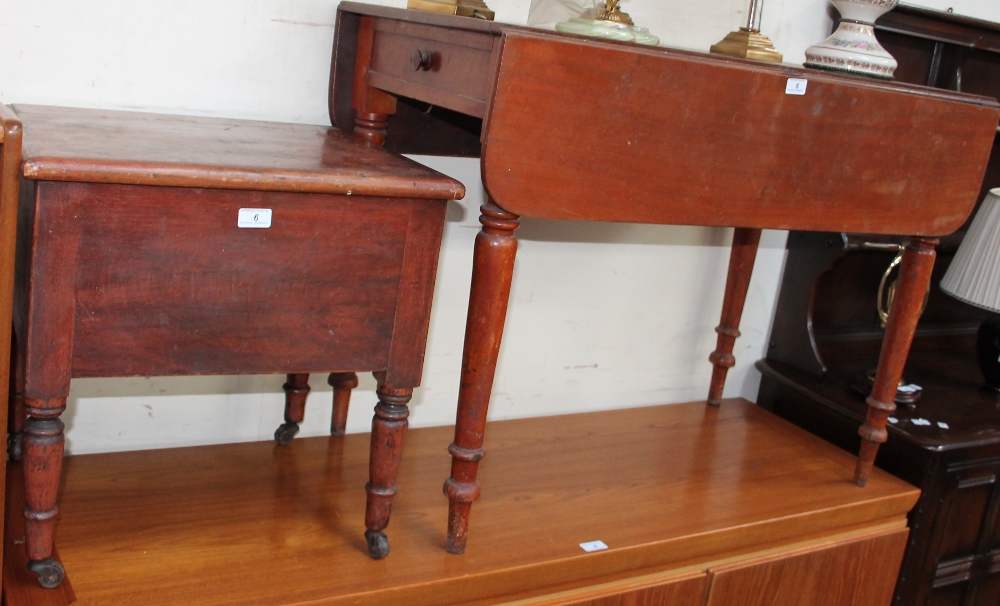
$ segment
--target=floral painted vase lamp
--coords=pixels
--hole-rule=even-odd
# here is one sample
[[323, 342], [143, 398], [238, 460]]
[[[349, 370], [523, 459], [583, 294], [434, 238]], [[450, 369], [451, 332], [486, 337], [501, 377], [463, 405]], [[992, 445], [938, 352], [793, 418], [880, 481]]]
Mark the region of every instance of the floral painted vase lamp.
[[841, 14], [840, 24], [833, 34], [823, 41], [806, 49], [805, 54], [806, 58], [805, 66], [815, 68], [838, 71], [884, 79], [891, 79], [898, 63], [877, 41], [874, 31], [874, 23], [877, 18], [897, 6], [899, 0], [830, 0]]

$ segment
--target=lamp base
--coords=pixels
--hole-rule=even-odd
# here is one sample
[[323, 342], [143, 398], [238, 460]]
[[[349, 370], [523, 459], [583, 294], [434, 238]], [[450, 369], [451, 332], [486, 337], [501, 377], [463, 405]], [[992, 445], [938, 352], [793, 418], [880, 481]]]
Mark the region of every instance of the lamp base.
[[598, 19], [593, 19], [577, 17], [556, 24], [555, 29], [561, 32], [619, 41], [655, 46], [659, 44], [659, 38], [649, 33], [648, 29], [632, 25]]
[[[900, 379], [894, 399], [895, 404], [904, 405], [913, 408], [920, 399], [922, 395], [922, 388], [917, 385], [911, 384], [904, 379]], [[872, 369], [867, 371], [859, 371], [850, 379], [850, 388], [856, 393], [864, 397], [869, 396], [873, 389], [875, 380], [876, 370]]]
[[804, 66], [813, 68], [830, 70], [883, 79], [891, 79], [898, 63], [879, 43], [875, 37], [874, 24], [877, 18], [897, 5], [899, 0], [830, 0], [840, 13], [841, 19], [836, 31], [823, 41], [806, 49]]
[[461, 16], [493, 21], [496, 14], [481, 0], [408, 0], [407, 5], [408, 9], [444, 14]]
[[985, 381], [985, 388], [1000, 397], [1000, 315], [993, 315], [982, 323], [977, 334], [977, 356]]
[[758, 30], [742, 27], [738, 30], [730, 33], [718, 43], [709, 47], [712, 53], [764, 61], [780, 63], [783, 59], [782, 54], [777, 51], [768, 37], [762, 34]]

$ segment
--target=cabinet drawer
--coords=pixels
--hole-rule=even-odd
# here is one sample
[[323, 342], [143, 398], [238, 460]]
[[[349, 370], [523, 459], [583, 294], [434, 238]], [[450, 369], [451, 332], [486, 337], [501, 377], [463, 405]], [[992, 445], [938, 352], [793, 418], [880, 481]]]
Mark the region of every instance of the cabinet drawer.
[[486, 99], [489, 89], [493, 49], [497, 35], [485, 32], [463, 31], [386, 19], [376, 19], [372, 58], [369, 74], [371, 85], [391, 93], [413, 98], [480, 118], [484, 116]]

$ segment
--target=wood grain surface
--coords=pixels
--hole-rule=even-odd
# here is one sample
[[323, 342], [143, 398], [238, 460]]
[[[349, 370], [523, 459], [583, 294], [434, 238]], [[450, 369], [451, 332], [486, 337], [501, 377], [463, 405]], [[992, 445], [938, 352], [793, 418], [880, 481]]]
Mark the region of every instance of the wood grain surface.
[[[80, 604], [339, 604], [470, 604], [542, 589], [545, 584], [567, 590], [610, 577], [705, 564], [723, 555], [736, 556], [887, 523], [899, 526], [918, 495], [915, 489], [876, 469], [864, 491], [848, 482], [855, 458], [741, 400], [725, 400], [719, 409], [696, 403], [492, 423], [487, 437], [490, 454], [479, 468], [484, 490], [472, 523], [476, 538], [461, 557], [444, 552], [447, 503], [438, 483], [448, 473], [451, 427], [420, 429], [409, 432], [391, 524], [393, 556], [376, 562], [367, 558], [361, 529], [368, 465], [368, 435], [297, 439], [284, 448], [270, 442], [68, 457], [56, 543]], [[607, 551], [584, 553], [578, 543], [599, 539], [610, 545]]]
[[538, 599], [525, 599], [506, 603], [505, 606], [657, 606], [661, 605], [678, 606], [704, 606], [705, 594], [708, 587], [708, 574], [702, 571], [679, 573], [672, 572], [642, 576], [637, 579], [603, 584], [574, 591], [561, 592]]
[[[490, 93], [492, 54], [495, 38], [492, 34], [467, 32], [388, 19], [375, 20], [375, 44], [371, 59], [371, 85], [381, 90], [406, 97], [414, 98], [480, 118], [484, 116], [486, 101]], [[423, 52], [428, 59], [425, 68], [411, 66], [411, 58], [415, 52]]]
[[[961, 226], [975, 204], [1000, 115], [995, 99], [943, 94], [935, 89], [880, 83], [814, 71], [659, 49], [643, 49], [524, 30], [507, 30], [484, 133], [483, 176], [487, 192], [501, 208], [517, 215], [547, 218], [924, 235], [948, 234]], [[805, 96], [785, 94], [789, 77], [809, 80]]]
[[[80, 241], [74, 278], [76, 303], [73, 372], [74, 377], [203, 374], [278, 373], [385, 370], [389, 363], [391, 338], [395, 330], [407, 338], [396, 360], [416, 386], [419, 382], [431, 295], [414, 289], [432, 290], [445, 202], [439, 201], [160, 187], [59, 183], [49, 187], [71, 190], [80, 203]], [[239, 208], [273, 208], [270, 229], [240, 229], [236, 223]], [[408, 269], [417, 276], [401, 275], [405, 255], [415, 255], [423, 255]]]
[[30, 179], [45, 180], [323, 193], [458, 199], [465, 195], [462, 184], [409, 160], [327, 127], [130, 112], [20, 105], [14, 107], [25, 126], [23, 174]]
[[[891, 603], [898, 570], [909, 531], [905, 528], [896, 528], [868, 540], [842, 540], [821, 548], [811, 547], [799, 553], [775, 555], [714, 568], [710, 571], [711, 587], [706, 606], [887, 606]], [[878, 562], [880, 566], [865, 566], [864, 562]]]
[[886, 326], [877, 371], [871, 393], [866, 400], [869, 407], [864, 424], [858, 430], [862, 438], [854, 480], [859, 486], [864, 486], [875, 459], [879, 445], [887, 440], [886, 424], [889, 416], [896, 411], [895, 397], [918, 321], [922, 312], [936, 255], [934, 248], [938, 243], [937, 239], [913, 238], [904, 249], [891, 308]]

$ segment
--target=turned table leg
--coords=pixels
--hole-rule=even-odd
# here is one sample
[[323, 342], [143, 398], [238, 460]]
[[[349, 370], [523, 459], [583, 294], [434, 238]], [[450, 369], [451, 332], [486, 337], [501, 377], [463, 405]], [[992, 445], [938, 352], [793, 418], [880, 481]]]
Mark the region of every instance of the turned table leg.
[[471, 504], [479, 497], [480, 489], [476, 477], [480, 460], [484, 455], [483, 441], [488, 408], [507, 309], [517, 245], [514, 231], [519, 225], [517, 216], [489, 203], [482, 206], [480, 220], [482, 228], [475, 241], [472, 281], [465, 337], [455, 437], [449, 449], [452, 459], [451, 475], [444, 485], [444, 491], [449, 499], [447, 550], [452, 553], [463, 553], [466, 547]]
[[354, 133], [368, 140], [377, 145], [383, 145], [387, 134], [388, 118], [388, 114], [380, 113], [357, 112], [355, 122]]
[[333, 408], [330, 432], [332, 436], [345, 436], [347, 418], [352, 390], [358, 386], [358, 378], [355, 372], [347, 372], [345, 373], [331, 373], [328, 378], [328, 384], [333, 387]]
[[716, 406], [720, 405], [724, 386], [728, 369], [735, 365], [735, 359], [732, 353], [736, 339], [740, 336], [739, 324], [746, 298], [761, 234], [761, 229], [736, 228], [734, 232], [720, 325], [715, 329], [718, 334], [716, 350], [710, 355], [709, 360], [714, 366], [707, 403]]
[[16, 339], [12, 339], [10, 359], [9, 422], [7, 445], [7, 453], [10, 461], [21, 461], [23, 456], [23, 438], [24, 426], [27, 419], [24, 395], [25, 390], [24, 359], [23, 354], [19, 351]]
[[397, 491], [396, 485], [408, 422], [408, 403], [412, 395], [412, 388], [389, 388], [380, 381], [377, 389], [378, 403], [375, 408], [372, 426], [369, 468], [369, 481], [365, 487], [367, 495], [365, 521], [369, 555], [377, 560], [389, 554], [389, 544], [384, 530], [389, 523], [392, 501]]
[[354, 133], [378, 145], [384, 144], [387, 134], [388, 116], [396, 112], [396, 97], [369, 85], [369, 70], [373, 54], [375, 17], [364, 16], [360, 18], [352, 99], [352, 106], [355, 111], [355, 122]]
[[24, 425], [23, 448], [23, 470], [25, 482], [25, 504], [24, 509], [26, 550], [29, 561], [28, 567], [38, 575], [40, 584], [46, 588], [55, 588], [62, 582], [64, 575], [63, 567], [52, 558], [54, 530], [58, 513], [57, 500], [64, 447], [64, 426], [59, 416], [65, 410], [66, 398], [57, 398], [47, 401], [28, 398], [24, 404], [29, 417]]
[[885, 332], [873, 389], [867, 400], [868, 408], [865, 423], [858, 429], [862, 439], [853, 481], [858, 486], [865, 486], [870, 475], [879, 446], [887, 439], [886, 423], [890, 414], [896, 410], [894, 399], [921, 312], [936, 255], [934, 248], [938, 239], [916, 237], [905, 247], [896, 288]]
[[308, 383], [309, 379], [309, 373], [299, 373], [295, 374], [287, 374], [287, 381], [282, 386], [285, 396], [284, 423], [278, 427], [274, 434], [274, 438], [278, 444], [285, 445], [289, 443], [299, 431], [299, 424], [303, 422], [306, 400], [311, 389]]

